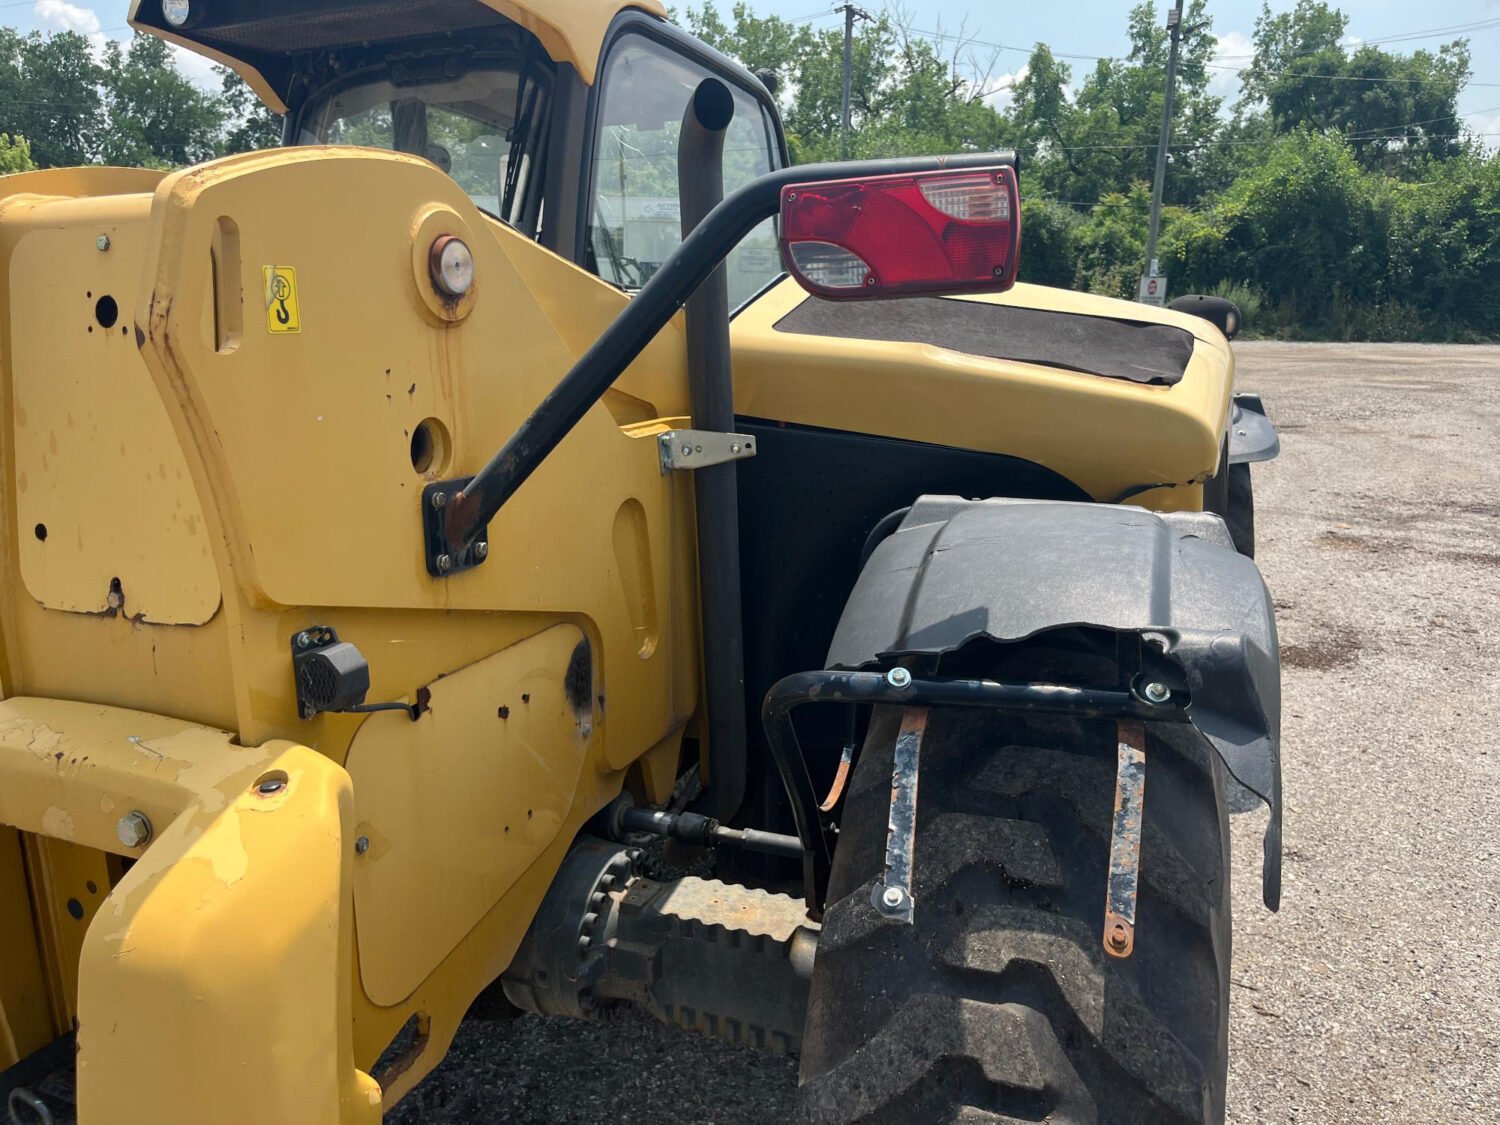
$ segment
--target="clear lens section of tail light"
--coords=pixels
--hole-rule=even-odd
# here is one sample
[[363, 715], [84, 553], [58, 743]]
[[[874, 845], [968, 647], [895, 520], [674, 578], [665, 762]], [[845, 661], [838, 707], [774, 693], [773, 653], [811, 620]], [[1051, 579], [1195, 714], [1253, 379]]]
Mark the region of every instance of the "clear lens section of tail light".
[[1005, 186], [997, 182], [993, 174], [981, 173], [963, 177], [947, 176], [939, 180], [920, 182], [921, 194], [931, 206], [949, 216], [960, 220], [986, 222], [1005, 222], [1011, 219], [1010, 196]]
[[790, 244], [790, 252], [798, 271], [815, 284], [834, 289], [862, 289], [871, 271], [869, 265], [859, 256], [844, 248], [828, 242], [804, 241]]

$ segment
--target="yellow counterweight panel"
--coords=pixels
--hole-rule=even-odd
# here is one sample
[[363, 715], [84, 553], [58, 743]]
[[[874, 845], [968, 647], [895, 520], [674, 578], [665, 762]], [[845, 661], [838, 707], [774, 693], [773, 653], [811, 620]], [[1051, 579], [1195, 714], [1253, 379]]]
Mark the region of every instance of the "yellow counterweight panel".
[[1132, 500], [1161, 509], [1201, 508], [1201, 482], [1216, 470], [1232, 383], [1232, 360], [1217, 331], [1200, 319], [1093, 296], [1026, 284], [984, 301], [1094, 315], [1154, 320], [1185, 328], [1197, 341], [1183, 379], [1173, 387], [1149, 386], [1024, 363], [1002, 361], [922, 344], [825, 337], [778, 331], [774, 325], [808, 297], [788, 280], [736, 316], [732, 330], [737, 412], [748, 416], [1011, 455], [1052, 468], [1098, 499], [1109, 500], [1139, 485], [1168, 485]]
[[[242, 748], [220, 731], [138, 712], [24, 697], [0, 702], [0, 822], [92, 851], [125, 854], [137, 860], [98, 907], [81, 940], [78, 975], [78, 1089], [81, 1120], [116, 1125], [164, 1121], [374, 1123], [380, 1118], [381, 1091], [354, 1063], [351, 1006], [352, 849], [353, 793], [344, 769], [309, 749], [283, 741]], [[155, 831], [144, 851], [125, 847], [115, 832], [119, 819], [131, 810], [144, 814]]]

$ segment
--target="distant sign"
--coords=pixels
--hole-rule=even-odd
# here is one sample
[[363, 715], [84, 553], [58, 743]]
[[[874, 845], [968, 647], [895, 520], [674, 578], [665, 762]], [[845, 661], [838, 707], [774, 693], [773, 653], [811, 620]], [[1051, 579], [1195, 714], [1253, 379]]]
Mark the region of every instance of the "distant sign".
[[1164, 305], [1167, 291], [1167, 277], [1163, 275], [1152, 276], [1142, 275], [1140, 279], [1138, 298], [1140, 302], [1159, 306]]

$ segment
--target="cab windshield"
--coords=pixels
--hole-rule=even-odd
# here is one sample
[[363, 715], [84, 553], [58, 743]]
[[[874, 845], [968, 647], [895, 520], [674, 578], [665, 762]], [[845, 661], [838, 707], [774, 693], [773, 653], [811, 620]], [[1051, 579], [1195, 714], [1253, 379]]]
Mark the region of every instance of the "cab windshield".
[[526, 226], [527, 212], [534, 209], [528, 189], [533, 166], [537, 163], [550, 90], [545, 71], [517, 66], [491, 65], [454, 77], [444, 77], [424, 82], [399, 82], [386, 76], [371, 81], [346, 83], [312, 99], [301, 117], [299, 143], [355, 145], [387, 149], [424, 157], [450, 175], [482, 210], [515, 226]]

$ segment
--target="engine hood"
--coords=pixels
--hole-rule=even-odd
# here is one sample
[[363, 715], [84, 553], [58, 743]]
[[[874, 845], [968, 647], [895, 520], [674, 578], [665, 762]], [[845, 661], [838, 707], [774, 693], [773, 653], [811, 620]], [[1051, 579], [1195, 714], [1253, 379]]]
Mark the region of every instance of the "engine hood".
[[835, 303], [818, 300], [787, 280], [768, 291], [736, 316], [732, 330], [737, 413], [752, 418], [872, 434], [1026, 458], [1057, 471], [1101, 501], [1152, 490], [1148, 505], [1166, 509], [1198, 506], [1198, 485], [1217, 470], [1232, 388], [1233, 358], [1223, 334], [1201, 318], [1119, 300], [1023, 283], [997, 296]]

